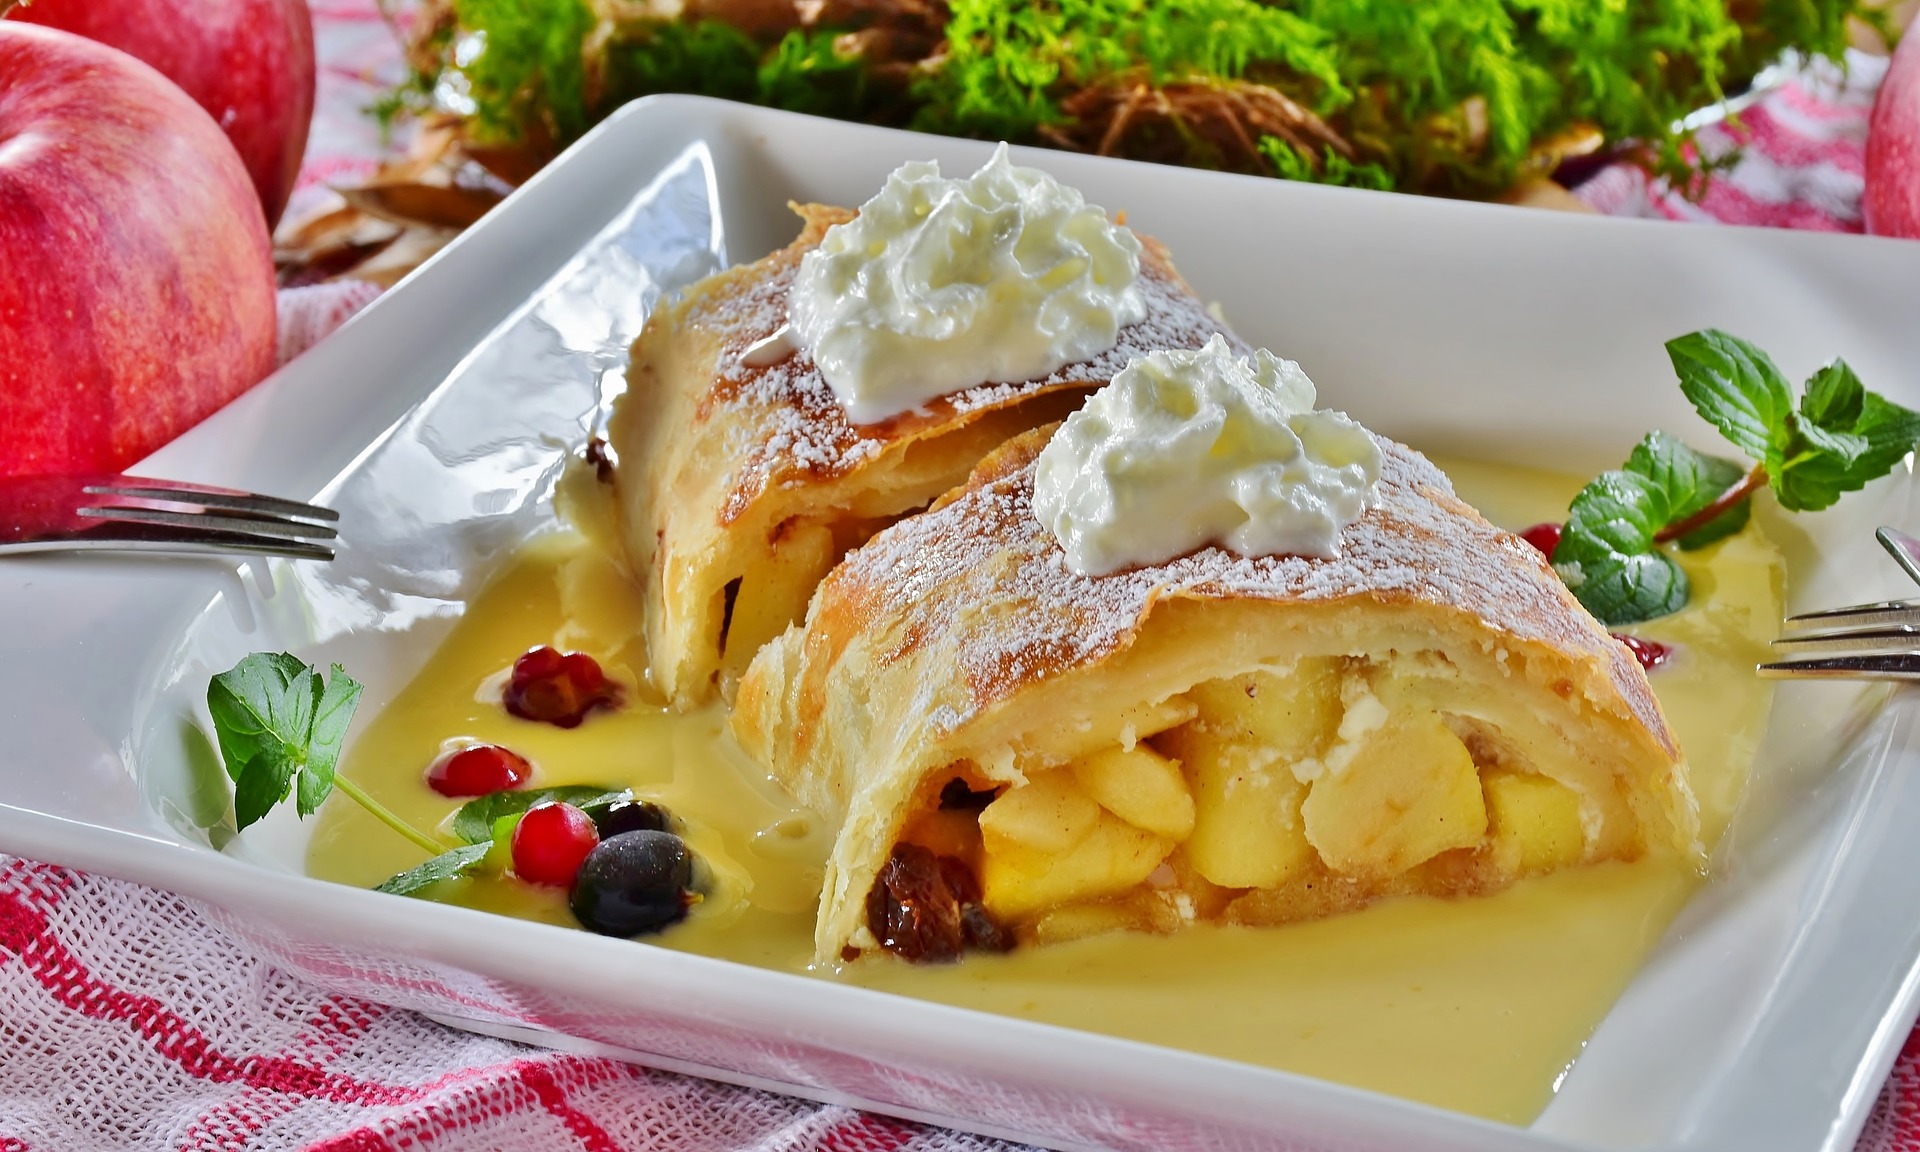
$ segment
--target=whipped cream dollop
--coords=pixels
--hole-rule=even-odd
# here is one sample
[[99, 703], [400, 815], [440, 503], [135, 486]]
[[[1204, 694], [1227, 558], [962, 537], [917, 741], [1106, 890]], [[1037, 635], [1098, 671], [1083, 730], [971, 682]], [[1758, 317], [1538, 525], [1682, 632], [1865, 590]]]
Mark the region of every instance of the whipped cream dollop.
[[1315, 408], [1315, 386], [1298, 365], [1260, 349], [1252, 358], [1238, 357], [1218, 334], [1203, 349], [1155, 351], [1134, 360], [1058, 429], [1037, 460], [1033, 510], [1065, 550], [1068, 566], [1082, 575], [1103, 575], [1131, 566], [1161, 563], [1211, 543], [1247, 556], [1289, 554], [1332, 559], [1337, 554], [1339, 535], [1371, 504], [1382, 466], [1382, 453], [1369, 430], [1340, 412]]
[[1013, 165], [1003, 143], [985, 166], [966, 179], [943, 179], [935, 162], [909, 162], [892, 173], [880, 193], [861, 207], [858, 218], [828, 229], [818, 247], [803, 257], [789, 296], [790, 337], [807, 350], [853, 424], [874, 423], [965, 387], [1036, 379], [1116, 346], [1121, 328], [1146, 318], [1146, 303], [1138, 285], [1141, 245], [1132, 232], [1043, 171]]

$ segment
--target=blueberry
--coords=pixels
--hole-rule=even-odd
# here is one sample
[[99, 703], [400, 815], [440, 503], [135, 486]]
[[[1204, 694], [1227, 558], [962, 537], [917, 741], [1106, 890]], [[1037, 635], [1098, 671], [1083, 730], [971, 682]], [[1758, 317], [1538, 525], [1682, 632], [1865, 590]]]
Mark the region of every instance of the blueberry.
[[645, 830], [650, 831], [670, 832], [674, 830], [674, 818], [665, 808], [651, 801], [629, 800], [610, 805], [595, 819], [599, 834], [603, 840], [628, 832]]
[[681, 837], [657, 829], [624, 832], [602, 840], [579, 867], [570, 898], [571, 911], [584, 927], [597, 933], [615, 936], [631, 936], [659, 931], [685, 917], [694, 860]]

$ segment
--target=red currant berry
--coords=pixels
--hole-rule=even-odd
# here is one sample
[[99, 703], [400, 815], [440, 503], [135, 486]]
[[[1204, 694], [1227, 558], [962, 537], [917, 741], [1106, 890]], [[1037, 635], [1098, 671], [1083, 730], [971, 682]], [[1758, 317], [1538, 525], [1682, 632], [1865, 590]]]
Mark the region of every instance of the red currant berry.
[[513, 869], [520, 878], [536, 884], [570, 887], [582, 863], [600, 841], [593, 820], [581, 809], [568, 804], [548, 801], [531, 807], [516, 825], [511, 841]]
[[1672, 655], [1672, 648], [1668, 645], [1652, 640], [1615, 633], [1614, 638], [1625, 644], [1646, 672], [1652, 672], [1666, 662]]
[[605, 688], [606, 678], [600, 666], [592, 657], [580, 652], [573, 652], [562, 657], [562, 668], [565, 675], [572, 683], [576, 691], [585, 697], [599, 693]]
[[1531, 526], [1518, 533], [1522, 538], [1545, 556], [1550, 558], [1561, 540], [1563, 529], [1562, 524], [1551, 522], [1543, 522]]
[[588, 655], [576, 652], [564, 654], [544, 645], [529, 651], [517, 660], [503, 694], [503, 704], [511, 715], [567, 728], [576, 727], [594, 708], [614, 706], [619, 698], [618, 686], [608, 681], [598, 663]]
[[472, 797], [520, 787], [531, 775], [531, 766], [526, 759], [506, 748], [488, 744], [477, 744], [443, 756], [432, 765], [427, 774], [427, 782], [436, 792], [449, 797]]
[[532, 679], [552, 677], [560, 673], [564, 665], [564, 657], [554, 648], [543, 645], [530, 650], [516, 660], [512, 673], [514, 680]]

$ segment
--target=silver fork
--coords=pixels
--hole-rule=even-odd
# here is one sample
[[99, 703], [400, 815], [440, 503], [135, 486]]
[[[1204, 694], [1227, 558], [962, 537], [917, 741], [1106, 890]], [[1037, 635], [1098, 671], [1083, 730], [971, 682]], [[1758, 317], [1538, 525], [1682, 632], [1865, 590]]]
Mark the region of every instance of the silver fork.
[[336, 540], [338, 513], [324, 507], [229, 489], [123, 475], [51, 475], [0, 478], [0, 556], [45, 551], [108, 550], [193, 554], [241, 554], [331, 560], [335, 551], [324, 542]]
[[[1757, 666], [1761, 677], [1897, 680], [1920, 680], [1920, 599], [1880, 602], [1812, 612], [1789, 618], [1783, 625], [1783, 636], [1773, 643], [1786, 658]], [[1920, 539], [1889, 527], [1880, 527], [1875, 537], [1910, 577], [1920, 584]]]

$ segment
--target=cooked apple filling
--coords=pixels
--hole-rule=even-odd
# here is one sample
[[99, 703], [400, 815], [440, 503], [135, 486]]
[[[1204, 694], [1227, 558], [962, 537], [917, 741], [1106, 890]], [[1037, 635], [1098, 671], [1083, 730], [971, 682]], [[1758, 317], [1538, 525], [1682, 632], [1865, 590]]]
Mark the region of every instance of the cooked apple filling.
[[[1047, 766], [1024, 765], [1024, 782], [995, 790], [967, 763], [943, 778], [940, 804], [923, 808], [900, 838], [949, 874], [954, 920], [981, 913], [1022, 940], [1053, 942], [1111, 930], [1171, 931], [1199, 920], [1265, 925], [1331, 914], [1395, 893], [1469, 894], [1494, 890], [1523, 876], [1585, 861], [1638, 856], [1645, 846], [1608, 769], [1541, 724], [1517, 699], [1477, 701], [1472, 715], [1432, 707], [1452, 680], [1451, 707], [1460, 708], [1459, 686], [1443, 655], [1423, 652], [1383, 666], [1359, 657], [1309, 657], [1284, 672], [1261, 670], [1210, 681], [1128, 716], [1119, 740]], [[881, 945], [916, 960], [950, 954], [922, 947], [927, 936], [888, 891], [905, 849], [898, 849], [869, 901], [868, 928]], [[980, 947], [960, 926], [952, 947]]]
[[720, 678], [724, 687], [737, 678], [761, 646], [802, 617], [815, 586], [846, 552], [858, 546], [898, 516], [851, 516], [829, 523], [794, 515], [776, 526], [768, 535], [764, 556], [745, 575], [725, 582], [719, 628]]

